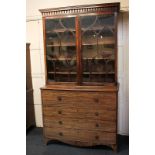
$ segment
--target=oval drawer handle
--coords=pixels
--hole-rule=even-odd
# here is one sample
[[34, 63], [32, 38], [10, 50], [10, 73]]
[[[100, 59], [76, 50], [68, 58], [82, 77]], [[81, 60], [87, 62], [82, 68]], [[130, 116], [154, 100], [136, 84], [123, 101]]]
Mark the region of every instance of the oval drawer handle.
[[58, 111], [58, 114], [62, 114], [62, 111]]
[[95, 136], [95, 140], [96, 138], [98, 141], [99, 137], [100, 136]]
[[60, 134], [58, 135], [63, 136], [63, 133], [61, 132], [58, 133]]
[[97, 112], [94, 113], [96, 114], [94, 115], [99, 116], [99, 113]]
[[97, 103], [99, 102], [99, 99], [98, 98], [94, 98], [94, 102]]
[[98, 127], [99, 127], [99, 124], [97, 122], [95, 126]]
[[62, 97], [60, 96], [58, 96], [57, 99], [58, 101], [62, 101]]
[[61, 121], [59, 121], [59, 124], [63, 124], [63, 122]]

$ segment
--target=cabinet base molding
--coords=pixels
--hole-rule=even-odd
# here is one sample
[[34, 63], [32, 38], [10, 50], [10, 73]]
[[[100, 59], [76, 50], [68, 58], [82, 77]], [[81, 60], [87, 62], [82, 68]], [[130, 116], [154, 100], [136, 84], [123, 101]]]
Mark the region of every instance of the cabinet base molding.
[[49, 145], [51, 143], [55, 143], [55, 142], [57, 143], [61, 142], [59, 143], [64, 143], [70, 145], [78, 147], [87, 147], [100, 146], [98, 145], [102, 146], [106, 146], [110, 148], [115, 152], [117, 152], [118, 151], [117, 146], [117, 144], [111, 144], [111, 145], [103, 143], [99, 144], [98, 144], [91, 142], [86, 142], [74, 141], [64, 140], [60, 140], [52, 138], [44, 138], [44, 143], [45, 145]]

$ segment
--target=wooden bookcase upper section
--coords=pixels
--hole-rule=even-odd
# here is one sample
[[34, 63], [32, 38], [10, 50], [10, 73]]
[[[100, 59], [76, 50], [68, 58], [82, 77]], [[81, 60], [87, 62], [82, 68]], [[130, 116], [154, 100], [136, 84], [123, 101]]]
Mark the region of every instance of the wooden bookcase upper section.
[[43, 18], [43, 26], [44, 44], [45, 66], [45, 74], [46, 84], [61, 84], [94, 85], [102, 85], [106, 83], [112, 83], [115, 85], [117, 82], [117, 21], [118, 13], [120, 9], [120, 3], [107, 3], [105, 4], [85, 5], [56, 8], [41, 9], [39, 10], [42, 14]]

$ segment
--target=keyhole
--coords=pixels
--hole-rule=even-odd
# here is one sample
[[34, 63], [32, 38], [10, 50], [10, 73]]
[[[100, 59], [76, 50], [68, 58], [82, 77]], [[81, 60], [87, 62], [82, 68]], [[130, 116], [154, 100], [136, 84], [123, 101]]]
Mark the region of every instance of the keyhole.
[[63, 136], [63, 133], [61, 132], [58, 134], [61, 136]]
[[62, 121], [59, 121], [59, 124], [63, 124]]
[[94, 114], [97, 116], [100, 114], [97, 112]]
[[58, 111], [58, 114], [62, 114], [62, 112], [60, 111]]
[[96, 98], [94, 98], [94, 102], [98, 103], [100, 101]]
[[60, 102], [62, 99], [59, 95], [57, 98]]
[[98, 141], [99, 137], [99, 136], [95, 136], [95, 137]]
[[99, 127], [99, 125], [100, 124], [96, 123], [96, 127]]

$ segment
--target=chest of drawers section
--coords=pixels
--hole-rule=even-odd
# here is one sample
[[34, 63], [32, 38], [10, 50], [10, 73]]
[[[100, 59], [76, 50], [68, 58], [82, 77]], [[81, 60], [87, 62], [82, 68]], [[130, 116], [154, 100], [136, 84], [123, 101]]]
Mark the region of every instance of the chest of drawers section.
[[106, 145], [110, 146], [114, 149], [116, 147], [117, 117], [117, 104], [116, 100], [117, 100], [116, 92], [101, 92], [91, 91], [71, 90], [59, 90], [41, 89], [42, 99], [43, 117], [44, 133], [44, 137], [46, 141], [53, 140], [58, 140], [63, 142], [80, 146]]

